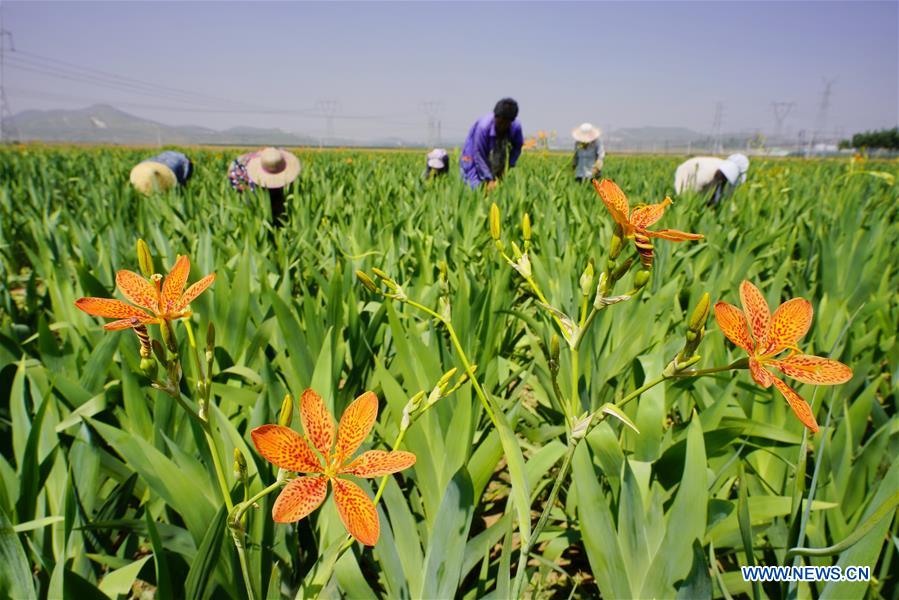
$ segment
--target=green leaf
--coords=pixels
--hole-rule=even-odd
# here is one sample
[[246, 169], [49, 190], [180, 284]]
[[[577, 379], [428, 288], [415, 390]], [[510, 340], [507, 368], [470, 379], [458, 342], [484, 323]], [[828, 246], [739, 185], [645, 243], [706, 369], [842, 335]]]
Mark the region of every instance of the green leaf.
[[114, 600], [117, 596], [130, 593], [132, 584], [137, 577], [145, 563], [152, 557], [148, 555], [128, 565], [115, 570], [107, 574], [100, 582], [99, 589], [108, 596]]
[[687, 576], [692, 564], [692, 548], [694, 540], [703, 540], [706, 526], [707, 506], [707, 483], [705, 447], [700, 421], [695, 411], [688, 427], [684, 469], [675, 499], [666, 517], [666, 531], [661, 545], [655, 555], [639, 597], [669, 597], [674, 595], [673, 586], [676, 581]]
[[449, 598], [454, 596], [459, 585], [466, 544], [474, 510], [473, 488], [467, 469], [463, 466], [453, 477], [445, 492], [437, 514], [425, 560], [425, 575], [422, 589], [415, 597], [430, 598]]
[[577, 492], [577, 513], [588, 559], [598, 586], [603, 597], [622, 598], [633, 597], [623, 554], [618, 541], [608, 499], [601, 487], [586, 444], [580, 443], [576, 449], [572, 462], [573, 479]]
[[0, 507], [0, 596], [26, 600], [35, 599], [36, 595], [30, 567], [18, 537], [11, 524], [5, 512]]
[[165, 555], [165, 548], [161, 539], [155, 522], [151, 515], [149, 510], [145, 510], [145, 521], [152, 548], [156, 572], [156, 593], [159, 598], [165, 598], [172, 597], [173, 590], [169, 568], [167, 559]]
[[207, 589], [213, 578], [220, 559], [219, 557], [225, 536], [226, 508], [224, 504], [217, 512], [214, 518], [207, 525], [203, 539], [197, 551], [196, 556], [190, 567], [185, 584], [185, 597], [191, 599], [203, 599], [211, 589]]

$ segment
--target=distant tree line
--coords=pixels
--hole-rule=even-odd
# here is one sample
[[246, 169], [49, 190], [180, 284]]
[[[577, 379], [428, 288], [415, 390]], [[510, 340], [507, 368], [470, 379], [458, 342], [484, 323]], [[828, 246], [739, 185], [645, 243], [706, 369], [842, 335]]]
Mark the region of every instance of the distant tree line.
[[840, 142], [840, 148], [879, 148], [884, 149], [899, 150], [899, 126], [894, 128], [875, 131], [871, 131], [854, 134], [851, 140], [844, 140]]

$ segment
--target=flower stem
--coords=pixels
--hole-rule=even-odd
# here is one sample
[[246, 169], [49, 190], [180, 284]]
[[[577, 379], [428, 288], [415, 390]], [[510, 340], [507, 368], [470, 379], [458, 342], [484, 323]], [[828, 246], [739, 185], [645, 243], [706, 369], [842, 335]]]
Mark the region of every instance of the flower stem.
[[[204, 373], [200, 359], [196, 341], [191, 324], [189, 319], [184, 319], [184, 323], [197, 371], [197, 384], [195, 388], [200, 398], [201, 413], [200, 420], [213, 464], [220, 490], [230, 517], [235, 508], [220, 457], [218, 445], [213, 431], [212, 420], [215, 414], [210, 408], [211, 385], [209, 385], [208, 374]], [[233, 527], [228, 523], [238, 555], [244, 582], [249, 600], [255, 600], [253, 588], [244, 546], [241, 536], [243, 532], [243, 527]]]
[[540, 517], [528, 540], [522, 546], [518, 567], [511, 591], [510, 598], [522, 598], [521, 590], [526, 573], [527, 560], [531, 552], [548, 520], [549, 516], [562, 485], [567, 476], [571, 461], [578, 442], [569, 436], [569, 441], [562, 463]]

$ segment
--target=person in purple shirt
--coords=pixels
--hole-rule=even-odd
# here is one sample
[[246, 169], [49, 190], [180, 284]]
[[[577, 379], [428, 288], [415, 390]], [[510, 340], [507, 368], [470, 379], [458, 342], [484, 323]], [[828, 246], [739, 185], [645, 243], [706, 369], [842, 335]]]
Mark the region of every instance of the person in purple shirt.
[[516, 120], [519, 110], [517, 102], [510, 98], [502, 98], [496, 105], [492, 114], [487, 114], [476, 121], [469, 131], [462, 153], [460, 164], [461, 174], [471, 188], [475, 188], [485, 182], [488, 190], [493, 189], [504, 173], [507, 166], [510, 168], [515, 166], [520, 155], [523, 143], [523, 135], [520, 123]]

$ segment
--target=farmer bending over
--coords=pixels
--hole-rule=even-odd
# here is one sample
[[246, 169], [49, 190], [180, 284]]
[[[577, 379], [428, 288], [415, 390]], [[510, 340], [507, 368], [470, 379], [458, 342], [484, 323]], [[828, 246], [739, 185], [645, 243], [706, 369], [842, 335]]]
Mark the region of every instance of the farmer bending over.
[[697, 192], [704, 196], [710, 194], [706, 206], [717, 206], [724, 197], [730, 195], [737, 186], [745, 181], [749, 163], [748, 157], [740, 153], [729, 156], [726, 160], [713, 157], [694, 157], [681, 164], [677, 169], [675, 175], [675, 189], [678, 194], [690, 191]]
[[157, 192], [163, 192], [179, 186], [185, 185], [193, 173], [193, 164], [184, 153], [173, 151], [166, 151], [139, 163], [131, 170], [129, 180], [137, 191], [145, 195]]
[[461, 174], [471, 188], [475, 188], [486, 182], [487, 191], [495, 188], [499, 179], [501, 179], [507, 167], [514, 167], [520, 155], [523, 142], [523, 135], [520, 123], [516, 120], [519, 110], [517, 102], [510, 98], [504, 98], [497, 103], [492, 114], [487, 114], [476, 121], [469, 131], [462, 153], [460, 164]]

